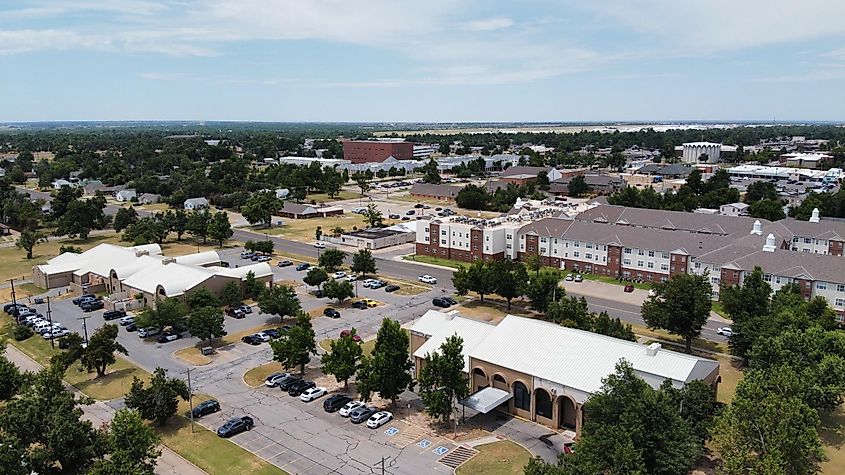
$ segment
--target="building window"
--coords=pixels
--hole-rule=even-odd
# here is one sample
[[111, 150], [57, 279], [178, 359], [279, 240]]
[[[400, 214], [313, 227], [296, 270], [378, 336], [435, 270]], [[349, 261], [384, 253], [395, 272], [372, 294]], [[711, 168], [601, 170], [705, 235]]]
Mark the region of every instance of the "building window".
[[812, 239], [810, 238], [804, 238], [804, 243], [806, 244], [810, 244], [812, 243]]
[[648, 256], [653, 258], [654, 256], [655, 258], [655, 252], [653, 250], [649, 250], [648, 252]]
[[586, 259], [592, 259], [592, 254], [590, 253], [586, 253], [585, 256]]
[[592, 249], [593, 247], [592, 243], [586, 243], [585, 245], [587, 249]]
[[654, 268], [654, 263], [650, 261], [647, 264], [647, 268], [652, 269]]
[[697, 270], [701, 268], [701, 263], [699, 262], [695, 262], [694, 267]]
[[782, 283], [781, 282], [781, 277], [779, 276], [778, 275], [775, 279], [775, 283], [778, 284]]
[[429, 242], [429, 237], [427, 236], [425, 236], [425, 242]]
[[644, 251], [641, 249], [638, 250], [638, 255], [641, 256], [645, 255], [644, 254]]
[[817, 282], [816, 287], [819, 290], [826, 290], [827, 288], [826, 282]]
[[441, 244], [443, 245], [447, 245], [447, 241], [445, 240], [441, 240]]
[[530, 399], [531, 399], [530, 394], [525, 385], [522, 382], [518, 381], [513, 384], [514, 402], [514, 407], [521, 410], [530, 411], [531, 404]]
[[541, 247], [540, 249], [540, 253], [546, 253], [546, 249], [545, 247]]
[[490, 241], [490, 237], [489, 235], [485, 237], [485, 241], [489, 242]]
[[623, 264], [625, 265], [629, 265], [631, 264], [631, 260], [629, 259], [623, 259]]
[[574, 251], [573, 256], [577, 258], [578, 257], [580, 257], [580, 255], [579, 251]]
[[447, 233], [444, 229], [442, 232], [441, 230], [441, 235], [445, 236], [446, 234], [447, 236]]
[[548, 240], [544, 237], [541, 237], [540, 242], [542, 243], [546, 243], [547, 241]]
[[512, 246], [509, 242], [506, 246], [507, 249], [512, 249]]
[[638, 267], [642, 267], [644, 265], [643, 261], [639, 260], [638, 262], [637, 260], [637, 265]]
[[660, 269], [663, 271], [667, 271], [668, 269], [668, 264], [663, 263], [662, 265], [661, 263]]
[[631, 249], [629, 248], [624, 248], [623, 252], [626, 254], [631, 254]]
[[835, 301], [835, 306], [838, 307], [845, 307], [845, 299], [841, 298], [837, 298]]
[[714, 284], [720, 284], [720, 278], [718, 277], [711, 277], [711, 283]]
[[580, 243], [579, 241], [575, 241], [573, 244], [574, 247], [580, 247]]
[[845, 292], [845, 284], [837, 284], [837, 292]]
[[665, 252], [662, 253], [662, 258], [667, 259], [669, 258], [669, 253]]
[[513, 235], [511, 234], [507, 234], [506, 237], [508, 240], [512, 240], [513, 239]]
[[551, 399], [547, 391], [543, 389], [538, 389], [536, 392], [536, 414], [543, 417], [550, 418], [552, 417], [552, 406]]

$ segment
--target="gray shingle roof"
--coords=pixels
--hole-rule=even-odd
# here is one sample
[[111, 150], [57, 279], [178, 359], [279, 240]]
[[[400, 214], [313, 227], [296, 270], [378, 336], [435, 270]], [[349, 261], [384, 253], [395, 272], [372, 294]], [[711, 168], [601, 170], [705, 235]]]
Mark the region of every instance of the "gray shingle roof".
[[[575, 219], [581, 221], [593, 221], [625, 224], [641, 227], [726, 235], [736, 233], [747, 233], [751, 231], [755, 218], [747, 217], [737, 217], [721, 215], [713, 215], [675, 211], [656, 210], [607, 205], [601, 205], [576, 215]], [[770, 222], [766, 220], [759, 220], [765, 225]]]

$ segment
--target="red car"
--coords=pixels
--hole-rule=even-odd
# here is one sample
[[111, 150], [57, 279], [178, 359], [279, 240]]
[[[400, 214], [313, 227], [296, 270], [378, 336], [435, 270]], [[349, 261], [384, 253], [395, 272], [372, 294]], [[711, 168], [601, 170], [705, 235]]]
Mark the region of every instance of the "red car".
[[624, 287], [624, 292], [629, 293], [633, 292], [634, 290], [634, 286], [630, 284], [629, 284]]
[[[339, 333], [341, 338], [350, 335], [351, 331], [352, 330], [343, 330]], [[359, 335], [355, 334], [352, 338], [354, 342], [361, 342], [361, 338]]]

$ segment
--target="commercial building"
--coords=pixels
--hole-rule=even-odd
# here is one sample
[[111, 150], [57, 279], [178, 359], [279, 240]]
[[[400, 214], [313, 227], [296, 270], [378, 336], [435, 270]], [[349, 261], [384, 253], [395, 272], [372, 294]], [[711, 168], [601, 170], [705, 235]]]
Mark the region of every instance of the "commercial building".
[[[668, 380], [673, 387], [680, 388], [693, 380], [702, 380], [715, 389], [720, 381], [718, 362], [663, 349], [658, 342], [648, 346], [537, 320], [508, 315], [497, 325], [461, 317], [454, 312], [448, 314], [431, 310], [414, 323], [410, 330], [410, 344], [417, 375], [430, 354], [437, 352], [446, 338], [456, 334], [463, 339], [464, 367], [473, 395], [463, 403], [482, 412], [493, 410], [517, 416], [557, 429], [565, 428], [580, 433], [583, 422], [583, 404], [602, 386], [602, 379], [613, 373], [617, 364], [623, 360], [632, 365], [636, 374], [655, 389]], [[473, 401], [486, 401], [483, 407]]]
[[305, 219], [325, 217], [343, 214], [343, 209], [339, 207], [335, 207], [331, 206], [327, 207], [321, 207], [316, 205], [292, 203], [288, 201], [284, 201], [282, 209], [278, 213], [279, 216], [296, 219]]
[[203, 197], [199, 197], [195, 198], [190, 198], [184, 201], [184, 209], [189, 210], [198, 210], [205, 209], [209, 207], [209, 203], [207, 199]]
[[552, 167], [513, 166], [503, 171], [498, 181], [506, 184], [511, 183], [517, 185], [523, 185], [537, 181], [539, 173], [546, 172], [550, 182], [560, 179], [563, 176], [560, 171]]
[[325, 239], [332, 243], [368, 249], [379, 249], [415, 241], [416, 236], [416, 232], [413, 230], [398, 228], [371, 228], [361, 230], [343, 233], [338, 238], [327, 237]]
[[832, 160], [834, 156], [821, 153], [788, 153], [781, 155], [781, 158], [785, 163], [787, 167], [810, 169], [819, 169], [824, 163]]
[[414, 146], [412, 142], [408, 142], [401, 140], [347, 140], [343, 141], [343, 158], [353, 163], [382, 162], [391, 157], [400, 160], [412, 160], [414, 157]]
[[728, 216], [747, 216], [749, 211], [750, 205], [740, 202], [735, 203], [731, 203], [720, 206], [719, 211], [720, 214]]
[[682, 159], [683, 163], [691, 164], [706, 163], [710, 164], [719, 163], [722, 145], [718, 143], [702, 142], [691, 142], [682, 144]]
[[421, 183], [414, 183], [409, 192], [411, 197], [422, 199], [426, 199], [442, 201], [454, 201], [458, 193], [463, 188], [454, 186], [437, 184]]
[[[605, 194], [611, 194], [625, 187], [625, 183], [622, 178], [615, 176], [591, 173], [583, 175], [586, 184], [590, 189], [592, 193], [604, 195]], [[573, 177], [565, 176], [551, 182], [549, 192], [555, 195], [564, 196], [569, 196], [569, 184]]]

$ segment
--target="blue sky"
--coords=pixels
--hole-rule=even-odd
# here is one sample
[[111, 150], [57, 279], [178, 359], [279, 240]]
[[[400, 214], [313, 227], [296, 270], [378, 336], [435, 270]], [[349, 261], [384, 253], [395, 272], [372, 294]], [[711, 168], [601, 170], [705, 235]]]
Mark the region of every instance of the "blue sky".
[[544, 0], [522, 1], [476, 0], [345, 0], [3, 0], [0, 4], [0, 121], [169, 119], [294, 121], [543, 121], [684, 120], [845, 120], [845, 0]]

